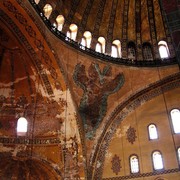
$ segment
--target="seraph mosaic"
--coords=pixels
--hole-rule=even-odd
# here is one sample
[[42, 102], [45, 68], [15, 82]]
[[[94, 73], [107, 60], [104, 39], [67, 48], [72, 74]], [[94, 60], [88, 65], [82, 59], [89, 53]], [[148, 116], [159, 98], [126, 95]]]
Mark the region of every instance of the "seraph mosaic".
[[98, 64], [94, 63], [92, 63], [86, 71], [85, 66], [80, 63], [76, 65], [73, 77], [75, 82], [79, 87], [83, 89], [84, 92], [79, 105], [79, 112], [83, 121], [87, 138], [93, 138], [95, 131], [104, 117], [106, 113], [107, 109], [107, 102], [108, 96], [116, 92], [123, 86], [124, 82], [124, 75], [121, 73], [117, 74], [114, 78], [112, 75], [112, 70], [110, 66], [105, 66], [101, 72], [101, 70]]

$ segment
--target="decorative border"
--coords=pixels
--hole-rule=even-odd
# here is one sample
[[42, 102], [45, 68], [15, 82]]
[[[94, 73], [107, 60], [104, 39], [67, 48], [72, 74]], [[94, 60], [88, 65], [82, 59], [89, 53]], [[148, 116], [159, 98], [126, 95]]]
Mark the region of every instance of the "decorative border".
[[178, 168], [174, 168], [176, 169], [171, 169], [159, 171], [150, 172], [146, 173], [138, 174], [134, 175], [132, 174], [128, 176], [122, 176], [107, 178], [101, 178], [104, 180], [124, 180], [137, 178], [146, 177], [154, 176], [156, 175], [167, 174], [180, 172], [180, 169]]
[[[175, 73], [177, 74], [172, 75], [161, 80], [153, 84], [149, 87], [135, 94], [123, 102], [119, 105], [117, 107], [112, 113], [110, 117], [108, 118], [107, 122], [104, 122], [105, 126], [100, 138], [99, 137], [99, 142], [95, 143], [97, 144], [94, 151], [94, 154], [91, 154], [90, 164], [91, 164], [90, 168], [89, 169], [89, 174], [92, 175], [94, 170], [94, 178], [97, 179], [101, 179], [103, 171], [105, 155], [112, 137], [113, 137], [114, 134], [121, 121], [125, 119], [128, 115], [130, 113], [140, 106], [163, 93], [173, 89], [178, 88], [180, 87], [180, 73]], [[102, 162], [101, 166], [95, 169], [92, 167], [96, 167], [95, 163], [97, 162]]]
[[0, 137], [0, 143], [4, 144], [5, 145], [20, 144], [33, 145], [31, 144], [36, 145], [58, 145], [62, 143], [64, 143], [58, 138], [36, 138], [32, 139], [24, 137], [14, 138], [10, 138]]

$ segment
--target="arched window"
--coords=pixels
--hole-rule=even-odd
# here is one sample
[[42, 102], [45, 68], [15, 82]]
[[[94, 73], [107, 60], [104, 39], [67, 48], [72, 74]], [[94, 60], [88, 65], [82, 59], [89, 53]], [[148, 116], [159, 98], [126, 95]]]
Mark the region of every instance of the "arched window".
[[180, 146], [177, 150], [178, 160], [180, 166]]
[[180, 133], [180, 110], [178, 109], [175, 109], [171, 110], [170, 116], [171, 114], [172, 123], [174, 131], [174, 133]]
[[128, 58], [134, 60], [136, 59], [136, 51], [135, 44], [133, 42], [129, 42], [128, 45]]
[[160, 170], [164, 168], [163, 163], [162, 154], [158, 151], [154, 151], [152, 155], [153, 165], [153, 166], [155, 170]]
[[168, 58], [169, 56], [169, 50], [166, 42], [164, 41], [160, 41], [158, 44], [159, 51], [161, 59], [162, 58]]
[[113, 57], [118, 58], [116, 57], [121, 57], [121, 44], [119, 40], [114, 40], [112, 44], [111, 55]]
[[18, 136], [22, 136], [26, 135], [28, 122], [27, 122], [26, 118], [22, 117], [20, 117], [17, 122], [17, 134]]
[[50, 16], [52, 12], [52, 6], [50, 4], [46, 4], [43, 9], [44, 14], [47, 19], [49, 19]]
[[131, 173], [138, 173], [139, 171], [139, 163], [138, 156], [137, 155], [133, 155], [131, 156], [130, 157], [130, 163]]
[[81, 43], [82, 45], [87, 47], [90, 48], [92, 37], [91, 32], [87, 31], [85, 31], [83, 35], [83, 37]]
[[103, 37], [99, 37], [98, 39], [98, 43], [96, 45], [96, 51], [101, 53], [105, 53], [105, 38]]
[[73, 24], [71, 24], [69, 28], [70, 30], [70, 38], [75, 41], [76, 40], [77, 32], [78, 28], [77, 25]]
[[143, 46], [143, 55], [145, 60], [153, 60], [152, 52], [151, 45], [148, 43], [144, 43]]
[[158, 135], [156, 126], [154, 124], [150, 124], [148, 127], [149, 138], [152, 140], [155, 139], [159, 138], [158, 137]]
[[63, 26], [64, 22], [64, 17], [62, 15], [58, 15], [56, 19], [57, 25], [57, 29], [60, 31], [62, 31]]

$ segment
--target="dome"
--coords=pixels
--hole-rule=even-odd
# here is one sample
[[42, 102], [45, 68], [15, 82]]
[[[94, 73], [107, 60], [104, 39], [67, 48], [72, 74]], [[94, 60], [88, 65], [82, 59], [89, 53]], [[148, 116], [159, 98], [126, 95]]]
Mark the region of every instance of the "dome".
[[[100, 59], [106, 59], [111, 62], [135, 65], [139, 66], [143, 65], [150, 66], [155, 63], [151, 61], [156, 61], [156, 65], [165, 61], [159, 62], [157, 60], [166, 59], [170, 59], [164, 63], [171, 64], [176, 61], [175, 59], [175, 52], [172, 46], [172, 41], [170, 33], [167, 28], [167, 22], [164, 15], [161, 10], [162, 6], [158, 0], [128, 1], [121, 0], [117, 1], [112, 0], [108, 1], [104, 1], [98, 0], [94, 1], [82, 0], [77, 1], [52, 1], [54, 2], [44, 1], [32, 2], [32, 3], [40, 16], [45, 16], [44, 19], [49, 27], [60, 38], [70, 42], [76, 47], [80, 46], [80, 50], [84, 50], [84, 52], [93, 55], [99, 56]], [[92, 34], [91, 41], [88, 45], [84, 41], [84, 33], [87, 31]], [[160, 52], [158, 44], [162, 40], [166, 43], [167, 53], [165, 49], [163, 53]], [[50, 7], [48, 15], [43, 8], [48, 4]], [[59, 16], [63, 17], [63, 22], [59, 23], [58, 18]], [[112, 53], [114, 46], [117, 52], [115, 56]], [[116, 45], [112, 43], [117, 41], [119, 41], [121, 45]], [[104, 38], [103, 43], [98, 40]], [[55, 29], [52, 27], [55, 23]], [[98, 43], [100, 47], [96, 48]], [[65, 34], [68, 38], [64, 38]], [[97, 53], [103, 54], [101, 56]], [[77, 42], [77, 44], [71, 41]], [[83, 49], [82, 46], [86, 46]], [[141, 62], [135, 62], [140, 60]], [[149, 61], [147, 62], [142, 62], [143, 61]]]

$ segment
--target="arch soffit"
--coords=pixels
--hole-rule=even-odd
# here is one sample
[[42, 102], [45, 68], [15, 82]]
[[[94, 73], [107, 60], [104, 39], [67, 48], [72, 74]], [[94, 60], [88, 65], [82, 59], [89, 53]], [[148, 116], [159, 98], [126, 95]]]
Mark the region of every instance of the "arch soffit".
[[[40, 27], [37, 22], [36, 22], [29, 16], [25, 10], [21, 8], [21, 10], [22, 11], [18, 11], [20, 8], [16, 8], [16, 6], [20, 6], [16, 2], [9, 0], [4, 0], [0, 2], [2, 9], [1, 7], [0, 12], [3, 22], [4, 20], [14, 34], [16, 34], [17, 39], [21, 42], [24, 48], [28, 53], [33, 61], [40, 76], [46, 88], [48, 95], [53, 95], [53, 90], [50, 82], [52, 81], [56, 82], [58, 78], [60, 82], [62, 89], [63, 90], [67, 89], [66, 88], [63, 70], [62, 67], [57, 60], [58, 58], [54, 51], [53, 53], [52, 51], [49, 42], [47, 38], [40, 28]], [[48, 75], [44, 70], [45, 67], [49, 72]], [[58, 72], [57, 69], [57, 65], [58, 67]]]

